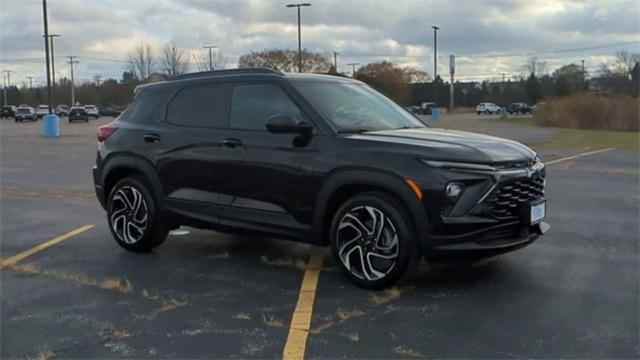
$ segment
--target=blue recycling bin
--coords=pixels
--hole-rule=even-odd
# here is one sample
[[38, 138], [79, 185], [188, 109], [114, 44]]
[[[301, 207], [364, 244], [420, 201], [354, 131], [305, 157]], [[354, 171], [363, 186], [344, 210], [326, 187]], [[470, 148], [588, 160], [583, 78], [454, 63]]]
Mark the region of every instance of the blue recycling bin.
[[440, 110], [441, 109], [433, 107], [431, 111], [432, 120], [434, 121], [438, 121], [440, 117]]
[[60, 124], [60, 120], [58, 116], [54, 114], [50, 114], [45, 116], [44, 115], [43, 128], [43, 135], [46, 137], [60, 137], [60, 130], [59, 128]]

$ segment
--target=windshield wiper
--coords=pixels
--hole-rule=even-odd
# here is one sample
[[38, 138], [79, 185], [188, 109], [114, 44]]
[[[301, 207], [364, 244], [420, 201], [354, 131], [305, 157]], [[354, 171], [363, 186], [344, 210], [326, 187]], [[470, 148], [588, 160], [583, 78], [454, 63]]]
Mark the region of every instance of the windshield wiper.
[[370, 129], [366, 129], [360, 128], [362, 129], [355, 129], [341, 130], [337, 132], [340, 134], [358, 134], [368, 132], [373, 130]]

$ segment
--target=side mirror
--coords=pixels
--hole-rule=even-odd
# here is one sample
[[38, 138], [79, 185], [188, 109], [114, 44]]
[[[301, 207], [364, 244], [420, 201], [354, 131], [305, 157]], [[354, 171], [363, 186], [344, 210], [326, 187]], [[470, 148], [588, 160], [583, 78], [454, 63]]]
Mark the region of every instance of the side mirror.
[[272, 133], [284, 134], [287, 133], [297, 133], [303, 135], [308, 135], [312, 133], [313, 127], [303, 122], [300, 122], [291, 115], [287, 114], [279, 114], [271, 117], [267, 120], [266, 125], [267, 130]]

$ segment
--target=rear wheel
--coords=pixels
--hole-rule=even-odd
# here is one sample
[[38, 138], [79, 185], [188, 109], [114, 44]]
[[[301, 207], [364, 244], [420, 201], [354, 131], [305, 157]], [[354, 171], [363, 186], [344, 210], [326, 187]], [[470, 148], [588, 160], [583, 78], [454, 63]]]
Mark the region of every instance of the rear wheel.
[[107, 204], [108, 222], [112, 235], [119, 245], [128, 250], [136, 252], [147, 252], [159, 245], [165, 240], [169, 230], [160, 220], [156, 203], [145, 181], [136, 177], [130, 177], [121, 180], [114, 186], [110, 193]]
[[354, 196], [345, 202], [336, 213], [332, 221], [330, 241], [332, 253], [342, 272], [353, 282], [359, 286], [370, 289], [383, 289], [411, 277], [418, 265], [421, 257], [417, 244], [417, 235], [408, 213], [402, 203], [393, 197], [384, 193], [372, 192]]

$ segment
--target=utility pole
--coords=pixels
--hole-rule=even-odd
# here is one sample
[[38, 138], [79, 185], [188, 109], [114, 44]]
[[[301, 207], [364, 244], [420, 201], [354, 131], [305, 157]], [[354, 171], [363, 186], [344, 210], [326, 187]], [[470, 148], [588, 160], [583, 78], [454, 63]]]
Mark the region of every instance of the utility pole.
[[[506, 82], [506, 73], [502, 72], [504, 73], [500, 73], [502, 76], [502, 91], [503, 95], [505, 94]], [[507, 102], [509, 102], [509, 96], [506, 97]]]
[[454, 107], [455, 103], [454, 98], [455, 93], [454, 90], [454, 84], [455, 64], [455, 55], [450, 55], [450, 98], [449, 111], [452, 111]]
[[95, 103], [98, 104], [100, 103], [99, 96], [99, 89], [100, 83], [102, 76], [98, 74], [96, 74], [95, 76], [94, 74], [95, 88]]
[[4, 103], [5, 107], [8, 103], [7, 102], [7, 89], [10, 85], [11, 87], [10, 77], [11, 73], [15, 72], [12, 70], [3, 70], [3, 71], [6, 75], [6, 81], [4, 76], [3, 79], [4, 81], [5, 79], [4, 86]]
[[356, 66], [360, 65], [360, 63], [350, 63], [346, 65], [351, 66], [352, 66], [352, 77], [355, 77], [356, 70]]
[[68, 63], [70, 64], [71, 76], [71, 102], [70, 106], [73, 107], [75, 104], [75, 96], [74, 75], [74, 64], [78, 64], [79, 63], [77, 60], [73, 60], [78, 56], [67, 56], [68, 60], [69, 59]]
[[584, 89], [586, 84], [586, 80], [585, 65], [585, 61], [583, 58], [581, 61], [582, 65], [581, 66], [582, 82], [583, 90], [585, 90], [587, 89]]
[[437, 26], [433, 25], [431, 26], [434, 31], [434, 97], [433, 101], [436, 105], [437, 108], [438, 89], [437, 78], [437, 32], [440, 28]]
[[47, 84], [48, 100], [49, 114], [53, 114], [52, 107], [52, 91], [51, 87], [50, 64], [49, 41], [48, 24], [47, 5], [46, 0], [42, 0], [43, 10], [44, 34], [46, 65]]
[[312, 5], [309, 3], [298, 3], [296, 4], [289, 4], [285, 6], [288, 8], [296, 7], [297, 9], [298, 23], [298, 72], [302, 73], [302, 62], [301, 39], [301, 12], [300, 8], [303, 7], [307, 7]]
[[337, 57], [339, 53], [335, 51], [333, 51], [334, 61], [334, 67], [336, 70], [336, 72], [338, 72], [338, 68]]
[[48, 37], [50, 42], [51, 56], [51, 64], [52, 86], [52, 103], [56, 104], [55, 103], [55, 92], [56, 88], [55, 71], [55, 64], [54, 43], [54, 38], [57, 37], [61, 37], [61, 35], [57, 34], [52, 34], [50, 35], [43, 35], [43, 37]]
[[217, 46], [213, 45], [202, 46], [205, 48], [209, 49], [209, 69], [210, 71], [214, 71], [213, 64], [212, 53], [212, 49], [216, 48], [217, 50]]
[[29, 88], [31, 91], [32, 87], [32, 81], [34, 77], [32, 76], [26, 76], [26, 77], [29, 81]]

